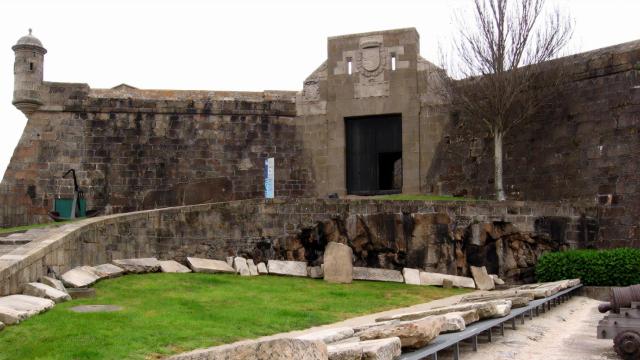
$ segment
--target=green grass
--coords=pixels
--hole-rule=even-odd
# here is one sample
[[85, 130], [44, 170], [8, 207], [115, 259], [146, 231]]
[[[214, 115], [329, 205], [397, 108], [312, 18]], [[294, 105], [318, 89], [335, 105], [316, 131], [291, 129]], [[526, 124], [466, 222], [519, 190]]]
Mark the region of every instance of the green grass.
[[478, 201], [477, 199], [461, 197], [456, 197], [448, 195], [439, 195], [417, 194], [394, 194], [390, 195], [385, 195], [375, 196], [374, 199], [386, 200], [415, 201]]
[[[445, 289], [427, 286], [412, 286], [395, 283], [363, 282], [359, 281], [352, 284], [329, 284], [323, 281], [304, 278], [265, 276], [246, 278], [233, 275], [189, 274], [158, 274], [132, 275], [97, 283], [97, 298], [76, 300], [57, 305], [54, 309], [0, 332], [0, 359], [154, 359], [197, 348], [211, 346], [334, 322], [360, 315], [424, 302], [465, 292], [461, 289]], [[109, 313], [74, 313], [68, 308], [86, 304], [112, 304], [124, 307], [122, 311]]]
[[34, 224], [22, 226], [2, 228], [0, 228], [0, 234], [22, 232], [32, 229], [50, 227], [57, 227], [77, 220], [63, 220], [65, 221], [46, 223], [38, 224]]

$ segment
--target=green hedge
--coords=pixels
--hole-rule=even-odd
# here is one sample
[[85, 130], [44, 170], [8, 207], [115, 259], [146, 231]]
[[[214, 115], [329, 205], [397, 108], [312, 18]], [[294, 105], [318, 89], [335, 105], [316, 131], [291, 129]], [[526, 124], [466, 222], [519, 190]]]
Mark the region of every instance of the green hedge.
[[585, 285], [600, 286], [627, 286], [640, 283], [640, 249], [623, 248], [608, 250], [572, 250], [559, 252], [547, 253], [540, 257], [536, 266], [536, 272], [537, 280], [543, 282], [560, 280], [565, 279], [580, 278]]

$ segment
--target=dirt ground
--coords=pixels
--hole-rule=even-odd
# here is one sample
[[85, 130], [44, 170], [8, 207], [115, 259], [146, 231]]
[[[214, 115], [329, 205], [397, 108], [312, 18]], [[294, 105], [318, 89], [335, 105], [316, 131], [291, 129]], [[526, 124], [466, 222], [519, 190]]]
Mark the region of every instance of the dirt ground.
[[[471, 344], [460, 344], [460, 360], [562, 360], [566, 359], [587, 360], [608, 360], [619, 359], [613, 349], [613, 340], [596, 339], [596, 329], [598, 322], [604, 315], [597, 312], [597, 307], [600, 302], [589, 298], [576, 296], [531, 320], [527, 318], [523, 326], [518, 319], [516, 330], [512, 330], [510, 324], [505, 324], [505, 335], [501, 336], [499, 331], [494, 330], [492, 342], [488, 342], [485, 336], [479, 337], [478, 352], [473, 352]], [[452, 353], [448, 351], [438, 355], [439, 360], [453, 358]]]

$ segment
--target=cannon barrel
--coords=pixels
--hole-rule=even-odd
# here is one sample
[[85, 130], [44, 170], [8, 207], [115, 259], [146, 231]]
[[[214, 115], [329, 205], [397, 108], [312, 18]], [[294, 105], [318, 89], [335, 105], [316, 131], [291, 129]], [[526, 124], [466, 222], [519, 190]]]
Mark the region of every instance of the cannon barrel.
[[640, 302], [640, 284], [626, 287], [612, 287], [610, 291], [610, 302], [606, 303], [600, 304], [598, 308], [601, 313], [604, 313], [608, 311], [612, 311], [619, 314], [620, 308], [627, 308], [631, 307], [631, 302]]

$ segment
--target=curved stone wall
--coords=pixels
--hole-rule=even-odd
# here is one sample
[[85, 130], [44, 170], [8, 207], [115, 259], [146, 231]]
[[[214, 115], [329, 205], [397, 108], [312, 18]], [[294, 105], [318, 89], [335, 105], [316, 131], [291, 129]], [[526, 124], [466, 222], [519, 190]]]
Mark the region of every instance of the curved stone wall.
[[[47, 232], [28, 244], [0, 257], [0, 295], [19, 293], [22, 285], [53, 272], [59, 274], [79, 265], [96, 265], [123, 258], [146, 257], [184, 261], [187, 256], [222, 259], [230, 255], [240, 255], [256, 259], [302, 259], [311, 263], [321, 261], [323, 245], [328, 241], [339, 241], [347, 243], [361, 253], [362, 247], [358, 248], [358, 224], [366, 224], [368, 236], [372, 236], [396, 257], [404, 259], [404, 263], [384, 262], [375, 265], [392, 268], [401, 264], [427, 268], [435, 256], [448, 266], [441, 266], [437, 260], [432, 271], [459, 273], [467, 271], [465, 266], [456, 266], [456, 251], [462, 251], [463, 257], [468, 258], [474, 241], [482, 241], [481, 234], [475, 239], [472, 229], [479, 224], [502, 226], [509, 224], [518, 229], [518, 233], [535, 234], [530, 241], [550, 241], [560, 248], [577, 245], [576, 241], [581, 237], [580, 210], [571, 206], [545, 203], [505, 202], [444, 202], [307, 199], [247, 200], [167, 208], [112, 215], [82, 220]], [[494, 244], [492, 250], [498, 256], [494, 259], [485, 253], [475, 255], [482, 261], [495, 261], [501, 264], [506, 260], [499, 258], [503, 250], [508, 254], [505, 241], [498, 250]], [[428, 218], [429, 223], [415, 223], [410, 232], [404, 219], [415, 219]], [[368, 245], [368, 252], [380, 251]], [[313, 243], [304, 242], [315, 238]], [[472, 259], [472, 265], [478, 262]]]

